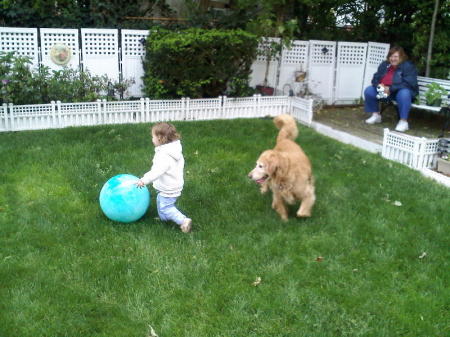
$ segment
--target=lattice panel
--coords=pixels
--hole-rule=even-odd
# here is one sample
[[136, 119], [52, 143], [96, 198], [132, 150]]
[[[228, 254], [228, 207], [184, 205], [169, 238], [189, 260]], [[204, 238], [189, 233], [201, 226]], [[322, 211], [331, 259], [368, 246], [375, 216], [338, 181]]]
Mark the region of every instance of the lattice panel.
[[389, 134], [385, 139], [384, 141], [386, 146], [391, 146], [398, 149], [411, 152], [415, 147], [415, 143], [416, 143], [414, 138], [406, 136], [401, 136], [394, 134]]
[[[256, 62], [266, 62], [268, 50], [271, 48], [271, 43], [274, 42], [278, 42], [281, 40], [278, 38], [268, 38], [263, 41], [260, 42], [258, 46]], [[273, 62], [276, 58], [276, 56], [271, 58]]]
[[148, 31], [142, 30], [122, 30], [122, 52], [123, 56], [145, 56], [145, 46], [144, 41], [148, 35]]
[[366, 60], [367, 43], [353, 43], [349, 44], [343, 43], [338, 43], [338, 58], [337, 60], [338, 64], [355, 65], [364, 65]]
[[189, 107], [198, 109], [199, 108], [219, 108], [221, 104], [221, 99], [219, 98], [213, 98], [209, 99], [191, 99], [189, 102]]
[[117, 30], [97, 29], [98, 30], [81, 29], [83, 45], [83, 51], [84, 55], [100, 55], [104, 56], [109, 55], [116, 55], [118, 52], [118, 41]]
[[107, 112], [125, 112], [129, 111], [134, 112], [139, 112], [141, 108], [141, 102], [139, 101], [130, 101], [132, 102], [125, 101], [122, 101], [118, 102], [105, 102], [104, 109]]
[[97, 113], [99, 110], [99, 104], [94, 102], [92, 103], [88, 102], [84, 103], [61, 103], [57, 106], [62, 115], [66, 114], [93, 113]]
[[0, 50], [4, 52], [14, 52], [18, 55], [27, 56], [37, 60], [38, 47], [37, 40], [37, 29], [33, 28], [14, 28], [0, 27]]
[[314, 41], [316, 42], [311, 42], [310, 47], [310, 63], [316, 65], [321, 64], [334, 64], [336, 44], [334, 42], [320, 41]]
[[63, 44], [69, 47], [71, 51], [74, 56], [78, 55], [79, 46], [78, 39], [78, 30], [74, 29], [40, 29], [41, 43], [41, 48], [43, 55], [48, 56], [52, 47], [56, 44]]
[[386, 59], [389, 49], [389, 44], [386, 44], [370, 42], [368, 44], [368, 48], [367, 59], [366, 63], [372, 65], [377, 66]]
[[148, 102], [148, 104], [150, 111], [155, 110], [166, 110], [181, 109], [183, 105], [182, 101], [180, 100], [152, 100]]
[[13, 106], [13, 115], [16, 117], [23, 117], [27, 116], [28, 117], [37, 116], [48, 115], [52, 113], [52, 105], [50, 104], [46, 104], [44, 105], [27, 105]]
[[284, 48], [283, 51], [283, 55], [282, 64], [305, 64], [307, 63], [308, 53], [308, 49], [309, 43], [306, 41], [294, 41], [292, 46], [290, 49]]

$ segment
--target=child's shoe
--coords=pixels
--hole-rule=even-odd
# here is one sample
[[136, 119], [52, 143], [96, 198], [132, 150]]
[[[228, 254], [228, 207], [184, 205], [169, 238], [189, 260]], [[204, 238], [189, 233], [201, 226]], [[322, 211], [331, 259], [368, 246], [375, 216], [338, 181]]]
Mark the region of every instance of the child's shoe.
[[185, 233], [189, 233], [191, 231], [192, 225], [192, 219], [188, 218], [186, 218], [183, 222], [181, 226], [180, 227], [182, 232]]

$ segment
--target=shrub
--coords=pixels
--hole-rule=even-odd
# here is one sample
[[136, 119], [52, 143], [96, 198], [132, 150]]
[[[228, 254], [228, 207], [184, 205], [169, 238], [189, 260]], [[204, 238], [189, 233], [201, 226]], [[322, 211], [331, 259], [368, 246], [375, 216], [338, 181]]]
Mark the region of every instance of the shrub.
[[115, 82], [109, 79], [106, 75], [100, 76], [90, 74], [88, 71], [82, 72], [77, 69], [65, 68], [58, 70], [52, 70], [48, 67], [42, 66], [38, 69], [32, 68], [30, 58], [23, 56], [17, 56], [12, 53], [0, 53], [0, 103], [31, 104], [49, 103], [51, 101], [73, 102], [94, 101], [97, 99], [106, 98], [114, 99], [114, 92], [122, 94], [132, 82], [129, 80], [120, 82]]
[[251, 66], [256, 56], [258, 41], [255, 35], [239, 30], [207, 30], [196, 28], [191, 28], [181, 31], [155, 30], [150, 32], [146, 45], [147, 50], [144, 65], [144, 89], [146, 96], [154, 98], [166, 98], [189, 97], [193, 98], [208, 97], [216, 97], [223, 94], [234, 96], [243, 96], [249, 94], [248, 82], [251, 71]]

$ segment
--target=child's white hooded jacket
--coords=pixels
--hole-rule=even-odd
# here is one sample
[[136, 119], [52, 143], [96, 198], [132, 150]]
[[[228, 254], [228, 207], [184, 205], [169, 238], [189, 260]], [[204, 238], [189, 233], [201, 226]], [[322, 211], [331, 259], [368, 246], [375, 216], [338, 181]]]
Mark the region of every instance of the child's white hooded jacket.
[[145, 174], [142, 178], [142, 180], [146, 185], [153, 182], [153, 187], [160, 192], [161, 195], [165, 197], [177, 197], [181, 195], [184, 183], [183, 173], [184, 167], [184, 158], [182, 152], [181, 142], [179, 140], [172, 142], [155, 147], [155, 154], [153, 158], [153, 163], [150, 171]]

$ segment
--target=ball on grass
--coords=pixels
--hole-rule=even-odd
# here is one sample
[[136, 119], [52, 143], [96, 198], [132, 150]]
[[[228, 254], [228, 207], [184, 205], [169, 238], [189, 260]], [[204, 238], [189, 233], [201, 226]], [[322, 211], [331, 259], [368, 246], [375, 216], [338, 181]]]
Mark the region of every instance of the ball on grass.
[[150, 193], [147, 187], [138, 187], [136, 184], [139, 178], [129, 174], [119, 174], [109, 179], [102, 188], [99, 196], [100, 206], [104, 214], [111, 220], [121, 222], [127, 223], [135, 221], [142, 217], [147, 210], [150, 204]]

